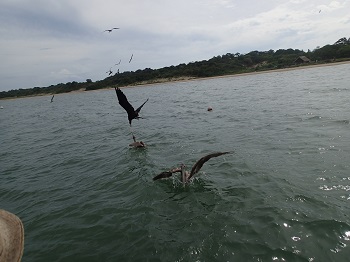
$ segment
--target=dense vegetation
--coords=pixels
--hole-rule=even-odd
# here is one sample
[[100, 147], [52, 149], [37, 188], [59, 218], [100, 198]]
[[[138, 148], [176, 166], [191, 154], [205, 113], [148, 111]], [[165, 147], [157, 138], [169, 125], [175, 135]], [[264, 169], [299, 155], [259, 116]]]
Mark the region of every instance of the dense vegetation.
[[235, 53], [235, 54], [228, 53], [221, 56], [216, 56], [208, 60], [199, 61], [156, 69], [147, 68], [142, 70], [132, 71], [128, 71], [116, 74], [99, 81], [94, 82], [90, 79], [79, 83], [74, 81], [63, 84], [63, 83], [46, 87], [37, 87], [26, 89], [13, 90], [0, 92], [0, 98], [31, 96], [33, 95], [46, 94], [64, 93], [82, 89], [85, 90], [92, 90], [104, 88], [115, 85], [122, 86], [135, 85], [135, 84], [156, 82], [162, 80], [168, 80], [184, 78], [193, 78], [219, 76], [240, 73], [289, 67], [296, 66], [296, 59], [300, 56], [305, 56], [311, 60], [311, 64], [345, 60], [350, 58], [350, 38], [343, 37], [331, 45], [327, 45], [319, 47], [312, 51], [306, 51], [295, 49], [284, 49], [264, 51], [253, 51], [246, 54]]

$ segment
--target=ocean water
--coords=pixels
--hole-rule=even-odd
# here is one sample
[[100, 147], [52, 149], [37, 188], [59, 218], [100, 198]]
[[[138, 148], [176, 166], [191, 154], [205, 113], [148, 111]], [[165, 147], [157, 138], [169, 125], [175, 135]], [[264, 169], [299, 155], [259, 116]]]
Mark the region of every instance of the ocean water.
[[[137, 139], [147, 143], [146, 149], [133, 149], [128, 146], [132, 141], [126, 113], [118, 103], [113, 89], [97, 91], [55, 95], [54, 102], [50, 103], [51, 96], [38, 97], [1, 101], [0, 118], [0, 207], [16, 214], [23, 222], [25, 231], [24, 261], [260, 261], [350, 261], [350, 64], [280, 72], [143, 86], [122, 89], [135, 108], [149, 98], [141, 113], [143, 119], [133, 121], [132, 128]], [[202, 156], [215, 151], [232, 151], [232, 153], [209, 160], [189, 185], [183, 188], [177, 176], [167, 180], [152, 181], [153, 176], [184, 163], [188, 170]], [[207, 112], [208, 105], [214, 110]]]

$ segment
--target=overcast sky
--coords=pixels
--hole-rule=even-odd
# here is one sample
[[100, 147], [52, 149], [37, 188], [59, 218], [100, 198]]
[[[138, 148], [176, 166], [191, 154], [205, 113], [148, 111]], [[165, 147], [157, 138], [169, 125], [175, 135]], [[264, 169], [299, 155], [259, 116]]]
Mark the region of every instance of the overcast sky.
[[[247, 53], [254, 50], [263, 51], [293, 48], [307, 50], [333, 43], [343, 37], [350, 37], [350, 0], [344, 0], [174, 0], [0, 0], [0, 91], [23, 88], [41, 87], [74, 81], [85, 82], [87, 78], [96, 81], [105, 78], [111, 66], [113, 73], [148, 68], [153, 69], [195, 61], [205, 60], [228, 53]], [[110, 33], [102, 31], [113, 27], [121, 28]], [[129, 64], [132, 53], [134, 57]], [[120, 65], [113, 66], [120, 61]]]

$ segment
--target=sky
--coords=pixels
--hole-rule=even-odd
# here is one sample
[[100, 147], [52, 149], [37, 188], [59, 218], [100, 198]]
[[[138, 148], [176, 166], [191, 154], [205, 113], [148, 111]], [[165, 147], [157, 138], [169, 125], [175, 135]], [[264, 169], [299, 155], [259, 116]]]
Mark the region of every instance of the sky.
[[[110, 69], [113, 73], [150, 68], [155, 69], [183, 63], [206, 60], [216, 56], [237, 52], [243, 54], [253, 51], [263, 51], [293, 48], [306, 51], [334, 43], [342, 37], [350, 38], [350, 0], [187, 0], [11, 0], [0, 0], [0, 91], [24, 88], [42, 87], [75, 81], [84, 82], [88, 79], [96, 81], [106, 78]], [[109, 33], [103, 31], [114, 27], [120, 28]]]

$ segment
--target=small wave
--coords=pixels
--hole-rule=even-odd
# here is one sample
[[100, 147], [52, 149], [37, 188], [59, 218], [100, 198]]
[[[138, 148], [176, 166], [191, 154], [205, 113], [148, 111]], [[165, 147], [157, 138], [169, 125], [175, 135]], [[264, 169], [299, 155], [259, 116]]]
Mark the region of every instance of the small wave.
[[341, 124], [348, 125], [350, 122], [349, 120], [345, 119], [343, 120], [334, 120], [333, 122], [337, 124]]
[[305, 119], [307, 121], [322, 121], [326, 126], [327, 124], [334, 125], [349, 125], [350, 121], [350, 120], [346, 119], [333, 119], [329, 117], [323, 117], [319, 115], [313, 115], [315, 116], [311, 116]]
[[350, 89], [346, 88], [342, 88], [332, 87], [334, 88], [329, 88], [321, 90], [319, 92], [324, 93], [328, 93], [343, 92], [348, 92]]
[[306, 119], [307, 120], [312, 121], [321, 120], [322, 118], [322, 116], [314, 115], [316, 116], [312, 116]]
[[342, 92], [346, 91], [350, 91], [349, 90], [348, 88], [332, 88], [331, 91], [335, 92], [339, 92], [344, 91]]

